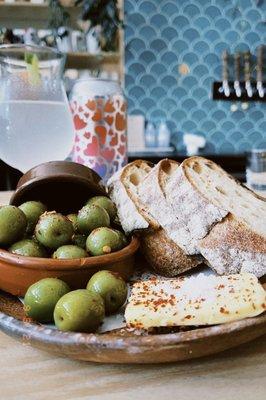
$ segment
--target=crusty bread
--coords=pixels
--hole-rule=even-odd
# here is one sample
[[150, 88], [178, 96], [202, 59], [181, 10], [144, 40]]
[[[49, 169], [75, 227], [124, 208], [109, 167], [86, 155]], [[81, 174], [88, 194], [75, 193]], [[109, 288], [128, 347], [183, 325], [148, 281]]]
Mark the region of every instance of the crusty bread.
[[191, 269], [202, 263], [202, 258], [197, 255], [191, 256], [187, 256], [181, 248], [169, 238], [164, 229], [162, 229], [144, 232], [140, 232], [141, 250], [149, 264], [158, 274], [168, 277], [173, 277]]
[[168, 202], [172, 207], [174, 214], [177, 218], [176, 233], [180, 238], [183, 248], [187, 254], [194, 254], [199, 252], [198, 240], [203, 238], [208, 234], [211, 227], [216, 223], [220, 221], [227, 215], [228, 211], [218, 207], [202, 195], [197, 186], [195, 186], [193, 180], [187, 175], [187, 170], [191, 168], [196, 168], [200, 164], [195, 161], [201, 157], [192, 157], [185, 160], [170, 178], [165, 187], [165, 195]]
[[[202, 260], [198, 257], [190, 257], [186, 255], [180, 247], [169, 238], [165, 231], [161, 228], [160, 223], [156, 217], [156, 213], [151, 214], [149, 205], [143, 203], [138, 191], [142, 181], [152, 172], [152, 168], [150, 164], [142, 160], [136, 160], [125, 167], [108, 181], [108, 188], [110, 196], [116, 205], [121, 224], [126, 233], [137, 231], [140, 238], [142, 251], [151, 266], [159, 273], [166, 276], [174, 276], [189, 269], [198, 265]], [[162, 211], [164, 213], [164, 205], [156, 204], [158, 213]], [[166, 176], [161, 176], [160, 179], [164, 180]]]
[[152, 164], [142, 160], [137, 160], [128, 164], [112, 176], [107, 183], [108, 192], [111, 199], [116, 205], [119, 219], [123, 228], [126, 233], [130, 233], [136, 230], [148, 229], [150, 226], [157, 229], [160, 227], [154, 219], [149, 215], [145, 208], [139, 205], [136, 193], [136, 187], [139, 181], [145, 177], [149, 173], [152, 168]]
[[208, 264], [219, 274], [228, 274], [242, 272], [249, 272], [254, 274], [258, 277], [263, 277], [266, 273], [266, 240], [253, 230], [243, 221], [237, 220], [230, 212], [225, 218], [225, 219], [214, 226], [206, 237], [200, 241], [200, 250], [202, 255], [208, 260]]
[[215, 271], [221, 274], [227, 274], [231, 272], [250, 271], [261, 277], [266, 273], [266, 201], [248, 189], [244, 187], [212, 161], [199, 157], [191, 157], [183, 162], [170, 179], [166, 186], [166, 198], [171, 204], [176, 214], [189, 230], [190, 238], [185, 245], [190, 249], [191, 242], [202, 254]]
[[[173, 242], [183, 249], [184, 247], [186, 250], [186, 244], [190, 239], [190, 233], [187, 227], [176, 213], [175, 210], [167, 200], [165, 196], [165, 189], [172, 176], [174, 176], [180, 164], [174, 160], [164, 159], [158, 163], [142, 181], [138, 184], [138, 192], [139, 198], [151, 215], [157, 220], [160, 225], [166, 232]], [[192, 253], [198, 252], [194, 249], [190, 249]], [[178, 191], [178, 188], [174, 189]]]
[[[149, 212], [158, 222], [163, 229], [159, 235], [146, 234], [143, 240], [142, 248], [145, 248], [146, 257], [149, 261], [151, 252], [157, 253], [156, 263], [164, 264], [165, 253], [169, 256], [167, 262], [168, 266], [165, 270], [164, 276], [175, 276], [178, 272], [183, 272], [192, 268], [202, 263], [202, 257], [198, 256], [187, 256], [182, 248], [182, 244], [178, 230], [176, 229], [177, 221], [172, 208], [167, 201], [164, 194], [164, 189], [169, 179], [179, 166], [178, 162], [166, 159], [160, 161], [138, 185], [138, 193], [139, 199], [145, 206]], [[158, 249], [159, 241], [161, 241], [162, 245], [166, 250], [160, 255]], [[173, 262], [171, 269], [169, 261]], [[155, 269], [159, 267], [155, 266]]]

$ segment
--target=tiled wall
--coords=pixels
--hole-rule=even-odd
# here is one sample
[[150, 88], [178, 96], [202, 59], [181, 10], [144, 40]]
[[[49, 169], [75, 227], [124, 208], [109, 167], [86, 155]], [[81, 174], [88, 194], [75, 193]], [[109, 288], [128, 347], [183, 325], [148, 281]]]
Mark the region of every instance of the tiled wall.
[[221, 74], [220, 56], [223, 50], [227, 49], [231, 52], [250, 49], [253, 54], [259, 44], [266, 43], [266, 0], [125, 0], [126, 22], [125, 34], [126, 48], [126, 91], [129, 101], [129, 112], [135, 114], [143, 113], [150, 121], [166, 120], [173, 134], [173, 139], [180, 149], [183, 132], [191, 132], [206, 135], [208, 145], [206, 152], [240, 153], [254, 146], [266, 146], [266, 103], [253, 103], [248, 110], [243, 111], [240, 104], [236, 112], [230, 112], [230, 103], [210, 101], [211, 85], [214, 80], [220, 80]]

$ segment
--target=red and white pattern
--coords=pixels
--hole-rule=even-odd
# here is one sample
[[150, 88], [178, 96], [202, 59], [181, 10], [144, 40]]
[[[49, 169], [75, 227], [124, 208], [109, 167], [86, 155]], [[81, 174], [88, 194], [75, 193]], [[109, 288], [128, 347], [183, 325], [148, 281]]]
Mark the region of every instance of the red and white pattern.
[[127, 148], [126, 125], [126, 103], [124, 97], [120, 95], [115, 95], [111, 97], [99, 97], [93, 98], [81, 103], [80, 98], [72, 98], [70, 105], [73, 116], [76, 133], [72, 159], [76, 162], [87, 166], [96, 171], [102, 178], [105, 183], [118, 169], [123, 167], [127, 162]]

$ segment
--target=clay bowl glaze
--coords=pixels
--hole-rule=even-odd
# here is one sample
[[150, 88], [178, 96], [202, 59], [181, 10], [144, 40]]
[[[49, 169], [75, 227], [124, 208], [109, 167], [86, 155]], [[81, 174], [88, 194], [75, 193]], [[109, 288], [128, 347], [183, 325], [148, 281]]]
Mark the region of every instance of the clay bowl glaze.
[[17, 206], [26, 201], [33, 200], [42, 201], [47, 206], [50, 211], [55, 210], [64, 214], [70, 213], [80, 209], [90, 197], [97, 195], [106, 195], [106, 191], [103, 185], [101, 185], [101, 179], [99, 175], [91, 169], [82, 165], [73, 162], [63, 161], [53, 161], [38, 165], [26, 172], [20, 179], [15, 192], [10, 201], [10, 204]]
[[135, 254], [139, 247], [139, 240], [134, 236], [128, 246], [116, 252], [100, 256], [93, 256], [81, 259], [61, 260], [49, 258], [43, 258], [19, 256], [8, 252], [5, 250], [0, 250], [0, 289], [17, 296], [24, 296], [29, 286], [41, 279], [49, 277], [59, 278], [65, 281], [73, 289], [84, 288], [92, 275], [99, 270], [106, 269], [117, 272], [126, 280], [132, 275], [134, 268], [134, 264]]

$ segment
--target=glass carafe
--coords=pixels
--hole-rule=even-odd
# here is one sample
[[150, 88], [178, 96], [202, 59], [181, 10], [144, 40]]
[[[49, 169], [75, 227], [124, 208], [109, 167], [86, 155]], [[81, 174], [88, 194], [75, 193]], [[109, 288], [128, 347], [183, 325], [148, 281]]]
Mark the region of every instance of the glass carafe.
[[71, 151], [74, 140], [74, 128], [68, 101], [62, 79], [62, 74], [65, 62], [65, 56], [56, 50], [44, 47], [24, 45], [8, 45], [0, 47], [0, 158], [8, 164], [24, 172], [38, 164], [49, 161], [65, 159]]

